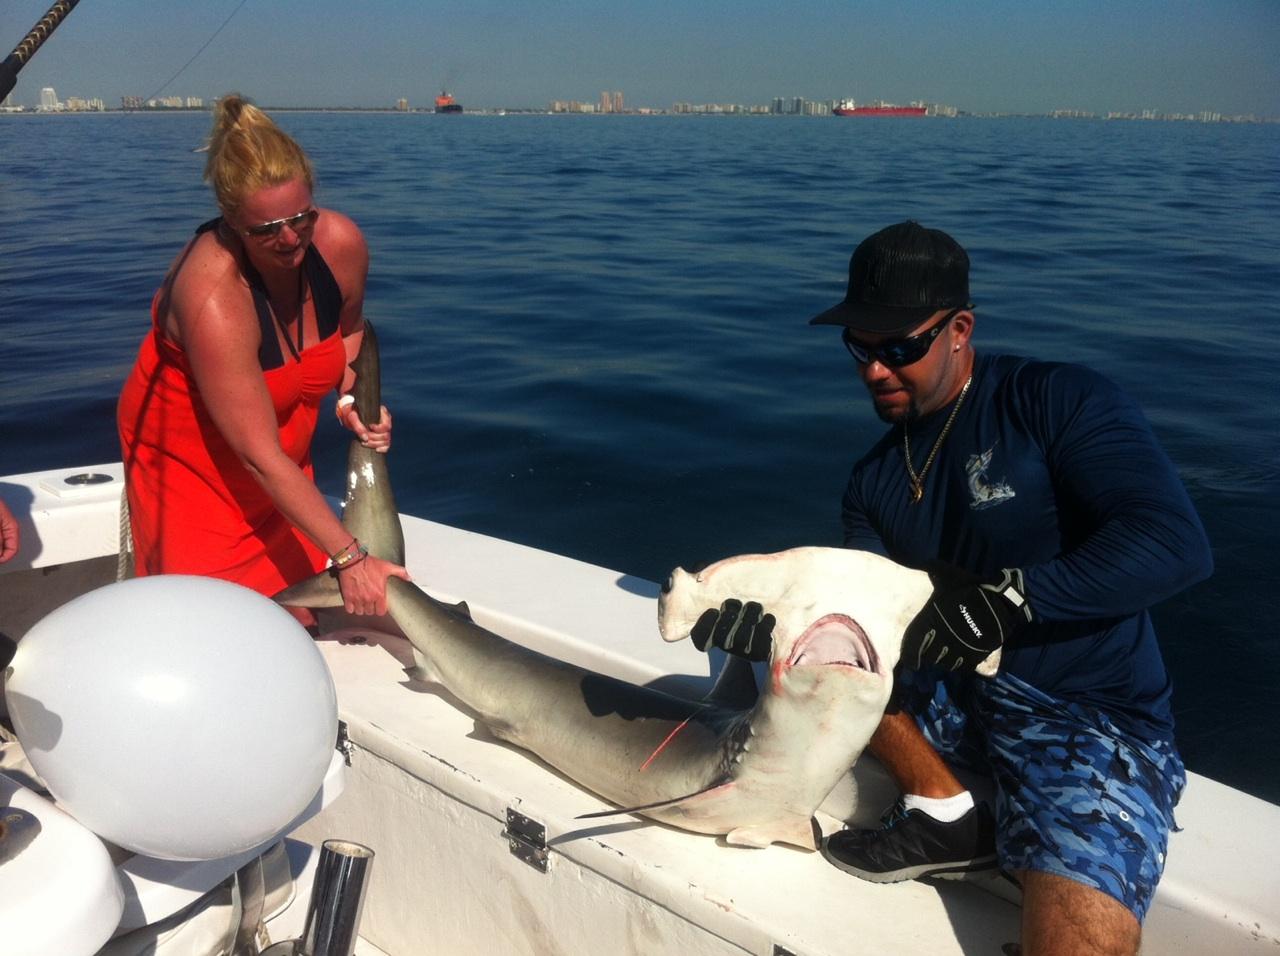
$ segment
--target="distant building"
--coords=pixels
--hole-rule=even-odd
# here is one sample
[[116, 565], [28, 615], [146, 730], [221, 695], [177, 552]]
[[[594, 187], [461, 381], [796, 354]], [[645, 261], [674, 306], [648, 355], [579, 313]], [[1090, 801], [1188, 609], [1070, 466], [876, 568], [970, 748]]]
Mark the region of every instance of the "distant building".
[[396, 101], [396, 111], [407, 112], [409, 109], [409, 103], [407, 99], [402, 97]]
[[54, 111], [62, 109], [63, 105], [58, 100], [54, 88], [50, 87], [41, 88], [40, 95], [40, 103], [38, 109], [42, 111]]
[[142, 97], [137, 96], [121, 96], [121, 105], [123, 110], [137, 110], [142, 109], [143, 105]]
[[72, 112], [105, 111], [105, 103], [99, 98], [87, 98], [71, 96], [66, 100], [65, 109]]

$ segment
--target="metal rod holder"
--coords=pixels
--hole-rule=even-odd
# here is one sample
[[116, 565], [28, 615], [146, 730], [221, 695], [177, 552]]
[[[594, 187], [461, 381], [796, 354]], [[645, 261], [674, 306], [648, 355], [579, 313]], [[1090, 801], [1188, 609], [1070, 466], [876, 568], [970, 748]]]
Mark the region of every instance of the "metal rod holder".
[[327, 840], [322, 844], [299, 951], [305, 956], [352, 956], [356, 944], [361, 913], [374, 851], [360, 844], [343, 840]]

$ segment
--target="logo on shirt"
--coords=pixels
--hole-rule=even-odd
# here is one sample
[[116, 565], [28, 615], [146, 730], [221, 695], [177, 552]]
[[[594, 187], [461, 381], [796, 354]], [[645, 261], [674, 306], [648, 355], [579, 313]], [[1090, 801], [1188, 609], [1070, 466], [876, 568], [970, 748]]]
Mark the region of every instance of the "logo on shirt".
[[966, 464], [966, 471], [971, 497], [971, 509], [982, 510], [992, 507], [1016, 496], [1016, 492], [1004, 481], [991, 482], [987, 474], [993, 455], [994, 447], [982, 453], [970, 456]]

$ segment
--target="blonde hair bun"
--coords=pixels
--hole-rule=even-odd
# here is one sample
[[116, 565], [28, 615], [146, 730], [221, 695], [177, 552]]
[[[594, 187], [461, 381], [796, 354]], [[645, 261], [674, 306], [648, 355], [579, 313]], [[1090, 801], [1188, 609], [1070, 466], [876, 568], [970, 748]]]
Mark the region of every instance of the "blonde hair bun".
[[239, 93], [229, 93], [217, 100], [213, 111], [214, 117], [203, 179], [212, 186], [218, 204], [224, 214], [235, 214], [249, 195], [259, 189], [278, 185], [301, 178], [310, 190], [314, 187], [312, 167], [305, 153], [295, 140], [281, 130], [268, 115]]

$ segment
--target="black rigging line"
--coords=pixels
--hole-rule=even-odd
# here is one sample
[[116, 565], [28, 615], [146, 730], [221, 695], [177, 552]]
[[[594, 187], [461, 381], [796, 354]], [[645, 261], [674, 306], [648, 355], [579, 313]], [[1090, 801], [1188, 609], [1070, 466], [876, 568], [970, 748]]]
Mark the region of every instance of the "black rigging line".
[[231, 21], [248, 0], [242, 0], [209, 38], [181, 68], [154, 92], [144, 98], [144, 102], [153, 99], [177, 79], [204, 51]]

